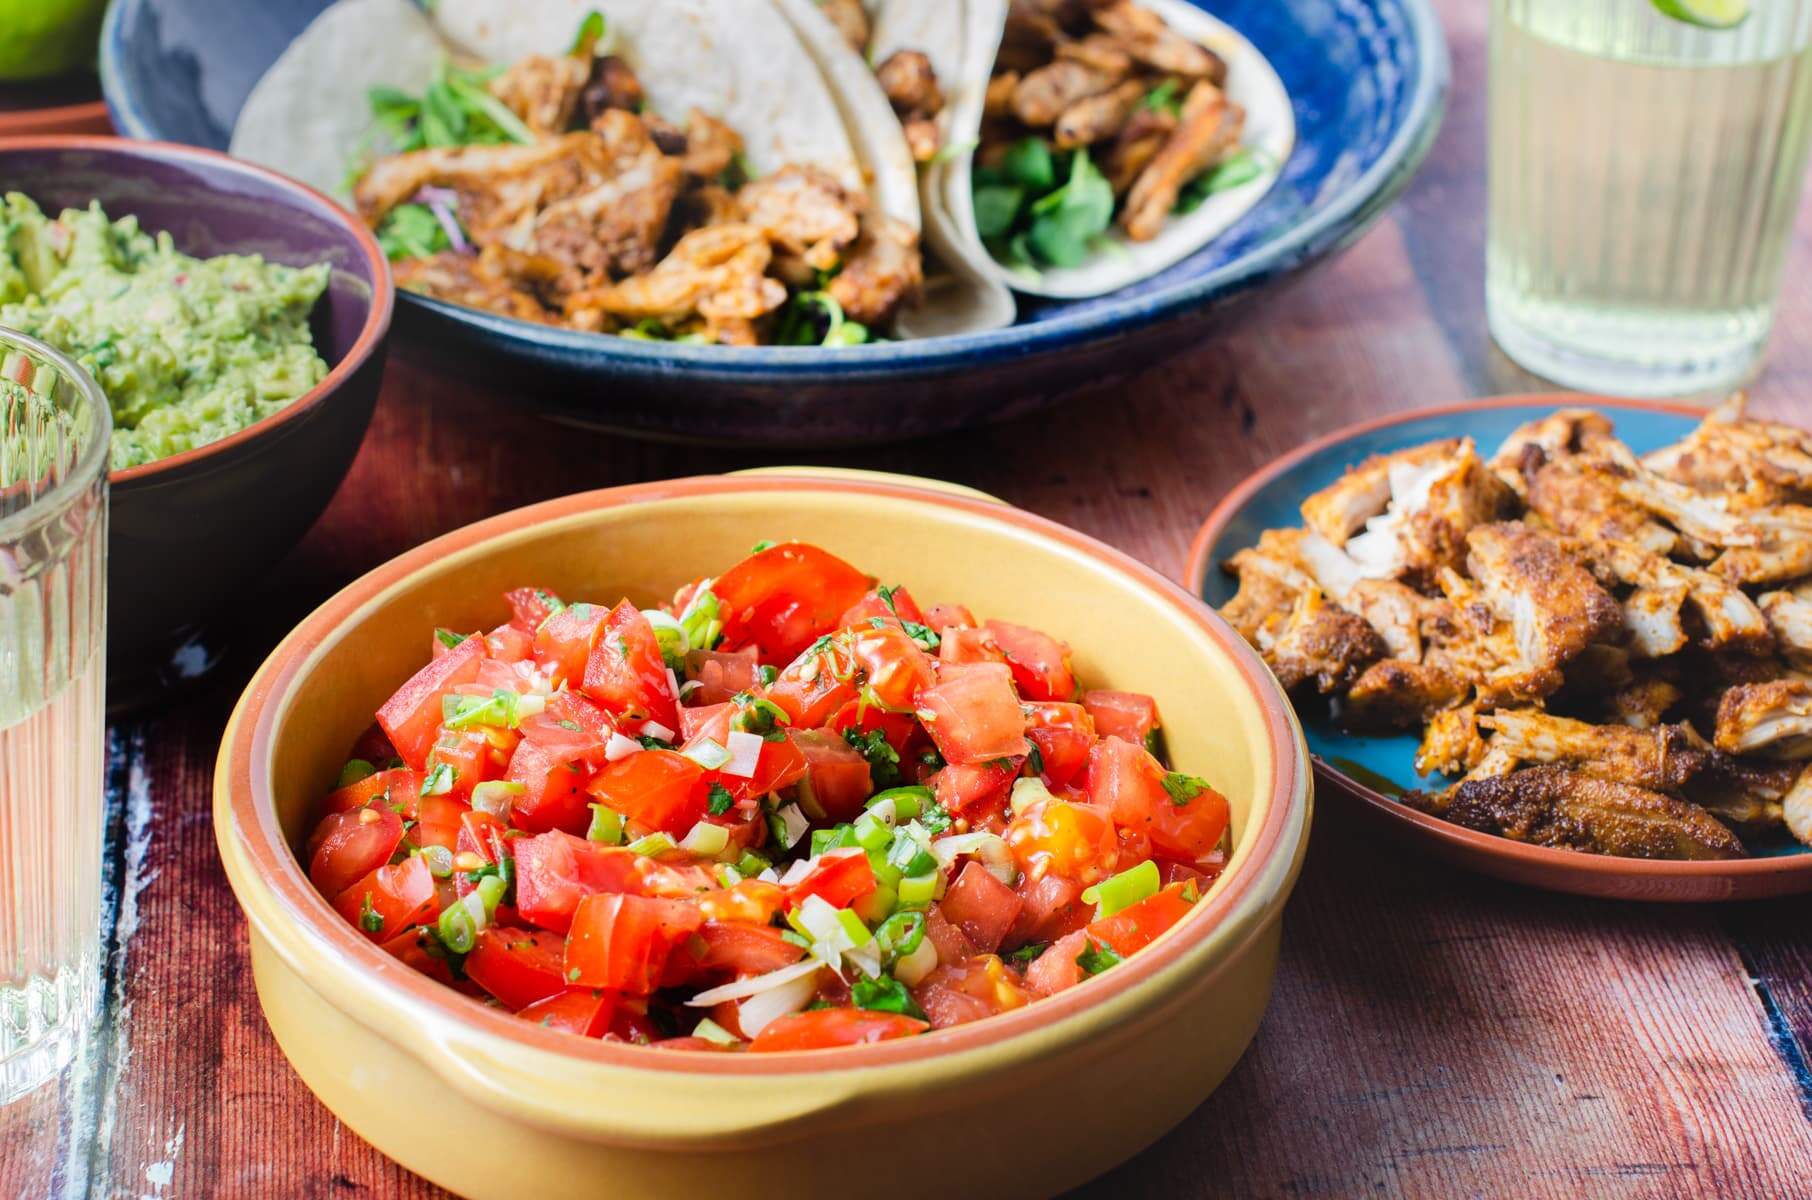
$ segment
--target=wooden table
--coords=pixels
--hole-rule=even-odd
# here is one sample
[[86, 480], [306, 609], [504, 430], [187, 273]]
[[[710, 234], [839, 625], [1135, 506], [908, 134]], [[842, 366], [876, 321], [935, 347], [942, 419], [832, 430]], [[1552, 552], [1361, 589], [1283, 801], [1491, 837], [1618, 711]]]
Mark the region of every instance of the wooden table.
[[[1087, 1195], [1798, 1196], [1812, 1195], [1812, 952], [1805, 900], [1706, 908], [1642, 907], [1547, 895], [1457, 873], [1375, 835], [1330, 794], [1317, 812], [1311, 852], [1290, 908], [1276, 995], [1256, 1042], [1224, 1086], [1174, 1133], [1087, 1191]], [[550, 455], [547, 428], [447, 379], [396, 361], [367, 444], [331, 509], [252, 606], [264, 624], [214, 694], [113, 732], [108, 1023], [71, 1074], [0, 1115], [0, 1196], [306, 1197], [438, 1194], [345, 1131], [294, 1077], [265, 1028], [249, 977], [244, 929], [215, 853], [208, 794], [218, 735], [232, 697], [278, 632], [334, 588], [409, 546], [493, 512], [588, 487], [801, 459], [654, 446], [563, 431]], [[1468, 396], [1538, 388], [1489, 344], [1482, 313], [1485, 4], [1446, 0], [1457, 85], [1442, 138], [1403, 202], [1336, 264], [1259, 308], [1218, 341], [1131, 379], [1102, 383], [1051, 414], [972, 434], [809, 460], [933, 475], [973, 484], [1118, 545], [1172, 573], [1208, 507], [1244, 474], [1301, 441], [1368, 414]], [[1756, 391], [1764, 410], [1811, 421], [1812, 215], [1806, 217], [1788, 270], [1780, 333]]]

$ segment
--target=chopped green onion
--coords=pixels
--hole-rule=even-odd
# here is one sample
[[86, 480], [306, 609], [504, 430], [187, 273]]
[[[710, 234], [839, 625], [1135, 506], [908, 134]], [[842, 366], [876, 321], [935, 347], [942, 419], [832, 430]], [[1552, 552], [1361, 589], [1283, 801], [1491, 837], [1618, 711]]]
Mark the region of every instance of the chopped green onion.
[[648, 621], [654, 632], [661, 657], [666, 665], [677, 670], [683, 668], [690, 643], [686, 628], [679, 620], [663, 610], [643, 610], [641, 615]]
[[692, 1035], [716, 1045], [727, 1046], [739, 1044], [740, 1040], [708, 1017], [700, 1020], [694, 1028]]
[[856, 844], [852, 825], [845, 823], [826, 829], [813, 829], [811, 835], [810, 856], [815, 858], [830, 850], [851, 847]]
[[589, 805], [592, 811], [592, 819], [586, 836], [589, 841], [610, 845], [620, 845], [624, 838], [624, 820], [620, 814], [601, 803], [593, 803]]
[[771, 700], [749, 696], [740, 692], [737, 698], [738, 710], [731, 718], [731, 729], [761, 735], [765, 735], [780, 726], [791, 724], [791, 718], [785, 710]]
[[367, 891], [363, 897], [360, 914], [360, 925], [367, 933], [376, 934], [383, 931], [385, 923], [384, 917], [376, 911], [372, 903], [371, 893]]
[[715, 770], [730, 762], [732, 757], [728, 749], [713, 740], [706, 738], [682, 750], [681, 754], [706, 770]]
[[669, 852], [677, 848], [677, 844], [671, 836], [664, 832], [655, 832], [643, 837], [627, 846], [631, 852], [639, 855], [656, 856]]
[[443, 723], [448, 730], [461, 730], [480, 725], [502, 728], [515, 728], [519, 723], [517, 692], [499, 687], [488, 697], [450, 695], [443, 698]]
[[934, 804], [932, 788], [921, 786], [911, 785], [887, 789], [876, 793], [865, 802], [865, 807], [871, 809], [883, 801], [891, 801], [900, 822], [916, 819], [930, 805]]
[[934, 871], [929, 873], [904, 878], [896, 890], [900, 904], [923, 905], [934, 901], [942, 878], [940, 873]]
[[435, 878], [449, 878], [453, 872], [452, 851], [443, 845], [434, 844], [421, 847], [420, 853], [430, 872]]
[[686, 636], [689, 649], [708, 650], [716, 645], [723, 629], [721, 603], [708, 586], [700, 588], [690, 600], [679, 618], [679, 623]]
[[1159, 870], [1155, 862], [1148, 860], [1084, 890], [1081, 896], [1083, 902], [1097, 905], [1096, 920], [1109, 917], [1158, 892], [1162, 886]]
[[474, 787], [470, 803], [474, 810], [485, 812], [502, 819], [507, 820], [515, 798], [526, 793], [526, 786], [520, 783], [493, 780], [481, 782]]
[[745, 851], [735, 865], [735, 869], [746, 878], [754, 878], [770, 868], [771, 864], [765, 857], [753, 851]]
[[569, 51], [569, 57], [590, 57], [606, 32], [606, 22], [602, 13], [594, 9], [588, 12], [581, 22]]
[[446, 794], [451, 791], [457, 778], [457, 770], [447, 763], [437, 762], [430, 769], [421, 786], [419, 795], [430, 796]]
[[361, 781], [375, 774], [378, 769], [371, 763], [362, 759], [352, 759], [345, 764], [340, 772], [336, 786], [342, 788]]
[[[477, 895], [480, 899], [487, 923], [494, 918], [496, 910], [501, 903], [508, 887], [508, 883], [503, 875], [493, 875], [479, 880], [475, 885], [475, 891], [469, 895]], [[512, 859], [505, 858], [504, 863], [513, 863]]]
[[678, 844], [678, 848], [698, 857], [714, 858], [726, 849], [729, 841], [728, 832], [724, 827], [701, 820], [693, 826]]
[[897, 907], [898, 901], [897, 891], [893, 886], [878, 882], [876, 887], [853, 902], [851, 908], [861, 920], [870, 925], [878, 924], [890, 917]]
[[928, 920], [923, 912], [909, 911], [895, 913], [887, 918], [875, 931], [875, 939], [881, 943], [884, 953], [893, 958], [906, 957], [916, 951], [925, 937], [928, 926]]
[[1015, 816], [1019, 816], [1032, 806], [1053, 799], [1052, 795], [1041, 779], [1033, 777], [1021, 777], [1014, 780], [1008, 805]]
[[469, 635], [461, 634], [449, 629], [437, 627], [434, 632], [435, 638], [445, 647], [451, 649], [463, 643]]
[[878, 818], [871, 812], [866, 812], [852, 825], [852, 835], [857, 844], [866, 850], [879, 851], [891, 844], [894, 836], [892, 828]]
[[475, 891], [454, 902], [441, 912], [436, 923], [436, 932], [441, 942], [448, 950], [458, 954], [469, 953], [474, 947], [477, 933], [486, 924], [483, 919], [484, 908], [481, 894]]

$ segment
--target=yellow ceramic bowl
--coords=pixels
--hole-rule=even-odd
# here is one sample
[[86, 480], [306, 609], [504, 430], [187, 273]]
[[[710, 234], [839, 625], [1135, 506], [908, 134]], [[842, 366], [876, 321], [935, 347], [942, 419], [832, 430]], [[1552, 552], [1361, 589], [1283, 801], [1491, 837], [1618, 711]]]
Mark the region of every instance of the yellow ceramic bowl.
[[[370, 573], [324, 604], [276, 649], [242, 697], [226, 733], [216, 781], [216, 833], [229, 878], [248, 919], [254, 979], [270, 1026], [296, 1070], [336, 1115], [383, 1152], [447, 1188], [472, 1197], [794, 1196], [832, 1194], [860, 1178], [863, 1195], [1048, 1195], [1110, 1169], [1173, 1127], [1221, 1082], [1253, 1036], [1270, 993], [1284, 905], [1306, 845], [1311, 777], [1292, 713], [1261, 662], [1204, 606], [1150, 569], [1091, 539], [987, 499], [885, 480], [798, 476], [693, 478], [589, 493], [506, 514], [442, 537]], [[1232, 801], [1233, 852], [1228, 869], [1187, 920], [1125, 963], [1053, 998], [980, 1022], [915, 1038], [845, 1049], [752, 1055], [700, 1054], [582, 1040], [492, 1010], [404, 967], [348, 927], [311, 887], [294, 854], [350, 747], [380, 703], [419, 666], [432, 627], [474, 628], [504, 620], [503, 590], [531, 583], [573, 596], [654, 604], [690, 578], [716, 573], [761, 538], [810, 540], [915, 593], [1048, 630], [1070, 641], [1081, 679], [1157, 696], [1177, 766], [1205, 776]]]

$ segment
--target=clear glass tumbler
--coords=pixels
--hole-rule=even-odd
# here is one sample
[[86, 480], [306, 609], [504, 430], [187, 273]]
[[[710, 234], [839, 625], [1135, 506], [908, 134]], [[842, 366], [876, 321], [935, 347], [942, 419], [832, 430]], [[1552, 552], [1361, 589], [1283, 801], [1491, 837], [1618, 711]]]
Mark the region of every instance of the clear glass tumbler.
[[111, 424], [108, 405], [94, 381], [59, 352], [23, 336], [0, 329], [0, 1104], [16, 1098], [58, 1073], [87, 1037], [99, 1001], [102, 838], [104, 815], [104, 681], [107, 478]]
[[1649, 0], [1494, 0], [1490, 40], [1489, 218], [1486, 309], [1492, 334], [1506, 353], [1533, 372], [1581, 389], [1628, 395], [1675, 395], [1730, 387], [1755, 370], [1771, 325], [1781, 272], [1805, 173], [1812, 116], [1812, 0], [1758, 0], [1746, 21], [1731, 29], [1706, 29], [1662, 15]]

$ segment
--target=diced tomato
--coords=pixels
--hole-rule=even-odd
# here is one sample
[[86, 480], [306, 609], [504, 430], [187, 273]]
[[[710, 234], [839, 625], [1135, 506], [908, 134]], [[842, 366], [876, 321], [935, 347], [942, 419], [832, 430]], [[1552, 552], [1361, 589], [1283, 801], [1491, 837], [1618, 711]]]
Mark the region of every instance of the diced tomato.
[[871, 622], [878, 619], [898, 627], [901, 621], [925, 624], [924, 614], [903, 585], [892, 589], [892, 605], [882, 598], [878, 589], [872, 589], [841, 615], [838, 621], [838, 629], [860, 628], [872, 628]]
[[1076, 959], [1088, 949], [1088, 934], [1078, 929], [1058, 939], [1028, 966], [1025, 975], [1026, 984], [1037, 994], [1048, 996], [1081, 982], [1085, 975]]
[[809, 766], [805, 753], [792, 739], [784, 737], [777, 741], [764, 740], [757, 761], [755, 772], [747, 779], [724, 775], [721, 781], [737, 799], [764, 796], [793, 786], [807, 777]]
[[816, 895], [834, 907], [845, 908], [876, 889], [877, 882], [865, 851], [857, 846], [824, 852], [810, 873], [789, 888], [790, 903], [796, 906], [809, 896]]
[[607, 710], [621, 717], [652, 719], [672, 729], [678, 725], [677, 703], [652, 625], [633, 604], [625, 600], [608, 615], [602, 636], [594, 643], [584, 670], [582, 691], [601, 702]]
[[1194, 865], [1172, 861], [1163, 864], [1161, 868], [1161, 880], [1164, 885], [1175, 883], [1183, 883], [1194, 884], [1197, 896], [1204, 895], [1217, 877], [1223, 864], [1212, 864], [1216, 869], [1210, 870], [1199, 869]]
[[617, 1008], [605, 1040], [619, 1040], [639, 1045], [655, 1044], [666, 1045], [665, 1034], [648, 1014], [646, 997], [619, 995]]
[[969, 816], [1004, 804], [1023, 760], [1012, 758], [1002, 761], [990, 761], [969, 765], [948, 765], [936, 773], [931, 782], [938, 803], [954, 815]]
[[385, 767], [394, 759], [398, 757], [386, 734], [375, 721], [362, 732], [349, 757], [365, 761], [381, 769]]
[[986, 954], [963, 963], [941, 966], [933, 970], [913, 991], [915, 999], [930, 1020], [933, 1028], [946, 1028], [1021, 1007], [1032, 1000], [1032, 996], [998, 956]]
[[803, 957], [803, 949], [785, 938], [778, 929], [741, 922], [708, 920], [699, 928], [697, 948], [693, 955], [700, 969], [728, 971], [737, 975], [759, 975], [790, 965]]
[[956, 628], [968, 629], [977, 627], [978, 623], [969, 609], [959, 604], [934, 603], [926, 607], [923, 623], [942, 636], [946, 629]]
[[[326, 813], [346, 812], [388, 798], [386, 794], [391, 791], [399, 780], [406, 782], [411, 799], [414, 795], [413, 774], [407, 767], [380, 771], [363, 779], [334, 791], [324, 801], [323, 808]], [[413, 819], [411, 814], [404, 814], [406, 819]]]
[[442, 699], [460, 685], [474, 681], [485, 652], [483, 639], [468, 638], [445, 654], [431, 660], [390, 697], [378, 711], [377, 720], [403, 760], [417, 770], [424, 769], [442, 720]]
[[477, 783], [504, 777], [518, 735], [508, 730], [482, 728], [463, 729], [442, 732], [429, 754], [429, 772], [441, 763], [453, 769], [449, 793], [462, 798], [469, 797]]
[[1155, 856], [1191, 862], [1203, 860], [1214, 854], [1229, 825], [1229, 808], [1225, 798], [1208, 786], [1181, 802], [1165, 786], [1165, 769], [1142, 747], [1117, 737], [1102, 738], [1091, 751], [1086, 787], [1091, 801], [1106, 808], [1117, 825], [1149, 836]]
[[1083, 704], [1094, 720], [1097, 732], [1103, 737], [1117, 737], [1149, 750], [1153, 749], [1152, 742], [1160, 726], [1160, 718], [1155, 700], [1149, 696], [1137, 693], [1097, 690], [1088, 692], [1083, 696]]
[[864, 697], [871, 702], [892, 711], [911, 712], [918, 692], [937, 683], [930, 656], [896, 624], [878, 628], [857, 629], [848, 634], [850, 650], [864, 676]]
[[968, 939], [961, 929], [945, 918], [939, 908], [934, 906], [927, 913], [926, 935], [936, 949], [940, 965], [950, 965], [964, 962], [978, 955], [980, 951]]
[[569, 928], [574, 912], [583, 898], [594, 894], [640, 891], [644, 872], [638, 865], [638, 856], [624, 847], [607, 847], [559, 831], [513, 841], [517, 906], [523, 920], [546, 929], [562, 932]]
[[595, 702], [577, 692], [561, 691], [550, 697], [543, 712], [522, 719], [521, 734], [524, 740], [536, 743], [552, 763], [580, 762], [593, 769], [604, 762], [606, 747], [614, 729], [614, 722], [608, 713]]
[[962, 869], [939, 905], [946, 919], [959, 928], [981, 952], [991, 953], [998, 949], [1019, 914], [1022, 904], [1020, 897], [978, 862], [970, 861]]
[[937, 685], [918, 693], [917, 711], [947, 763], [966, 764], [1026, 755], [1025, 718], [1008, 667], [981, 663], [942, 679]]
[[644, 750], [606, 765], [592, 779], [587, 789], [593, 797], [644, 828], [682, 837], [707, 812], [709, 797], [703, 783], [704, 770], [696, 763], [674, 751]]
[[517, 1016], [546, 1027], [586, 1037], [600, 1038], [609, 1027], [616, 1008], [615, 992], [596, 988], [573, 987], [521, 1008]]
[[508, 1008], [517, 1010], [567, 991], [563, 961], [565, 941], [559, 934], [546, 931], [489, 926], [479, 932], [463, 966], [467, 976]]
[[1076, 697], [1077, 686], [1069, 664], [1069, 646], [1039, 631], [1004, 621], [990, 620], [985, 626], [1006, 656], [1019, 689], [1028, 699], [1036, 701], [1069, 701]]
[[1007, 659], [987, 630], [976, 628], [959, 628], [946, 631], [940, 635], [939, 661], [948, 664], [996, 663], [1005, 664]]
[[821, 729], [788, 730], [788, 738], [804, 759], [808, 773], [799, 788], [799, 798], [806, 815], [818, 820], [839, 821], [851, 820], [861, 812], [864, 802], [873, 792], [870, 765], [865, 757], [840, 736]]
[[564, 962], [568, 982], [646, 995], [656, 987], [671, 951], [700, 928], [704, 920], [697, 907], [687, 902], [621, 894], [587, 896], [574, 915]]
[[548, 617], [535, 632], [535, 659], [553, 671], [553, 680], [575, 687], [581, 683], [593, 648], [603, 634], [609, 611], [602, 606], [578, 602]]
[[1113, 873], [1119, 858], [1119, 846], [1113, 822], [1107, 809], [1090, 804], [1051, 799], [1031, 805], [1010, 822], [1004, 836], [1021, 868], [1034, 879], [1053, 874], [1076, 880], [1086, 885], [1095, 883]]
[[424, 859], [414, 855], [396, 864], [379, 867], [338, 894], [333, 901], [335, 910], [373, 941], [384, 942], [433, 916], [437, 895], [434, 879]]
[[786, 890], [776, 883], [759, 879], [745, 879], [727, 889], [710, 891], [699, 896], [697, 903], [706, 920], [722, 922], [741, 922], [759, 925], [769, 924], [788, 904]]
[[686, 663], [687, 678], [700, 685], [689, 693], [688, 700], [696, 704], [707, 706], [728, 702], [737, 694], [754, 691], [758, 682], [759, 656], [756, 648], [751, 646], [737, 652], [725, 652], [696, 650], [688, 653]]
[[462, 816], [470, 809], [464, 801], [448, 794], [420, 798], [417, 823], [409, 832], [409, 838], [417, 846], [441, 846], [451, 850], [455, 849], [461, 829]]
[[1035, 728], [1028, 731], [1028, 737], [1037, 751], [1041, 767], [1040, 776], [1050, 790], [1056, 791], [1079, 782], [1086, 771], [1089, 753], [1094, 741], [1090, 736], [1077, 730], [1064, 728]]
[[1085, 931], [1091, 940], [1112, 948], [1124, 957], [1144, 947], [1187, 915], [1193, 906], [1184, 894], [1192, 885], [1178, 882], [1106, 918], [1092, 922]]
[[383, 944], [382, 949], [413, 969], [451, 987], [457, 982], [445, 957], [430, 952], [425, 941], [426, 931], [419, 926], [396, 936]]
[[774, 682], [762, 690], [762, 694], [788, 714], [792, 728], [800, 730], [818, 728], [835, 712], [858, 695], [854, 660], [840, 643], [829, 642], [813, 647], [802, 653], [782, 670]]
[[532, 631], [526, 631], [514, 624], [503, 624], [485, 635], [486, 648], [489, 661], [501, 664], [516, 664], [532, 659], [534, 645]]
[[679, 716], [679, 730], [682, 740], [682, 749], [690, 749], [707, 739], [721, 748], [727, 747], [731, 721], [737, 710], [734, 704], [728, 702], [701, 708], [681, 708]]
[[559, 600], [550, 593], [538, 588], [517, 588], [505, 593], [505, 599], [512, 611], [512, 625], [533, 636], [544, 621], [561, 605]]
[[1094, 906], [1080, 902], [1083, 883], [1057, 875], [1047, 875], [1037, 880], [1023, 876], [1016, 888], [1022, 902], [1021, 911], [1002, 945], [1014, 946], [1054, 940], [1082, 928], [1094, 917]]
[[860, 600], [869, 587], [869, 579], [851, 565], [815, 546], [790, 541], [756, 552], [718, 576], [711, 588], [725, 607], [724, 647], [730, 651], [754, 644], [768, 661], [791, 662], [814, 639], [835, 629], [838, 617]]
[[827, 1008], [791, 1014], [776, 1018], [763, 1027], [748, 1049], [753, 1052], [808, 1050], [872, 1043], [924, 1033], [929, 1027], [926, 1022], [901, 1014], [850, 1008]]
[[[455, 864], [454, 882], [456, 893], [461, 896], [468, 894], [476, 885], [467, 875], [480, 866], [497, 863], [502, 857], [509, 856], [517, 839], [505, 836], [509, 827], [497, 817], [487, 812], [469, 810], [461, 815], [459, 831], [454, 844]], [[466, 866], [459, 865], [463, 855], [476, 855], [477, 866], [472, 866], [472, 859], [465, 859]]]
[[309, 876], [311, 880], [324, 895], [336, 896], [364, 877], [388, 863], [404, 836], [403, 820], [397, 815], [382, 808], [356, 808], [346, 811], [331, 813], [324, 818], [310, 840]]
[[506, 778], [525, 789], [512, 800], [512, 820], [518, 827], [534, 832], [558, 830], [579, 835], [588, 827], [590, 797], [585, 789], [587, 779], [584, 767], [575, 761], [557, 762], [541, 744], [524, 738], [510, 760]]

